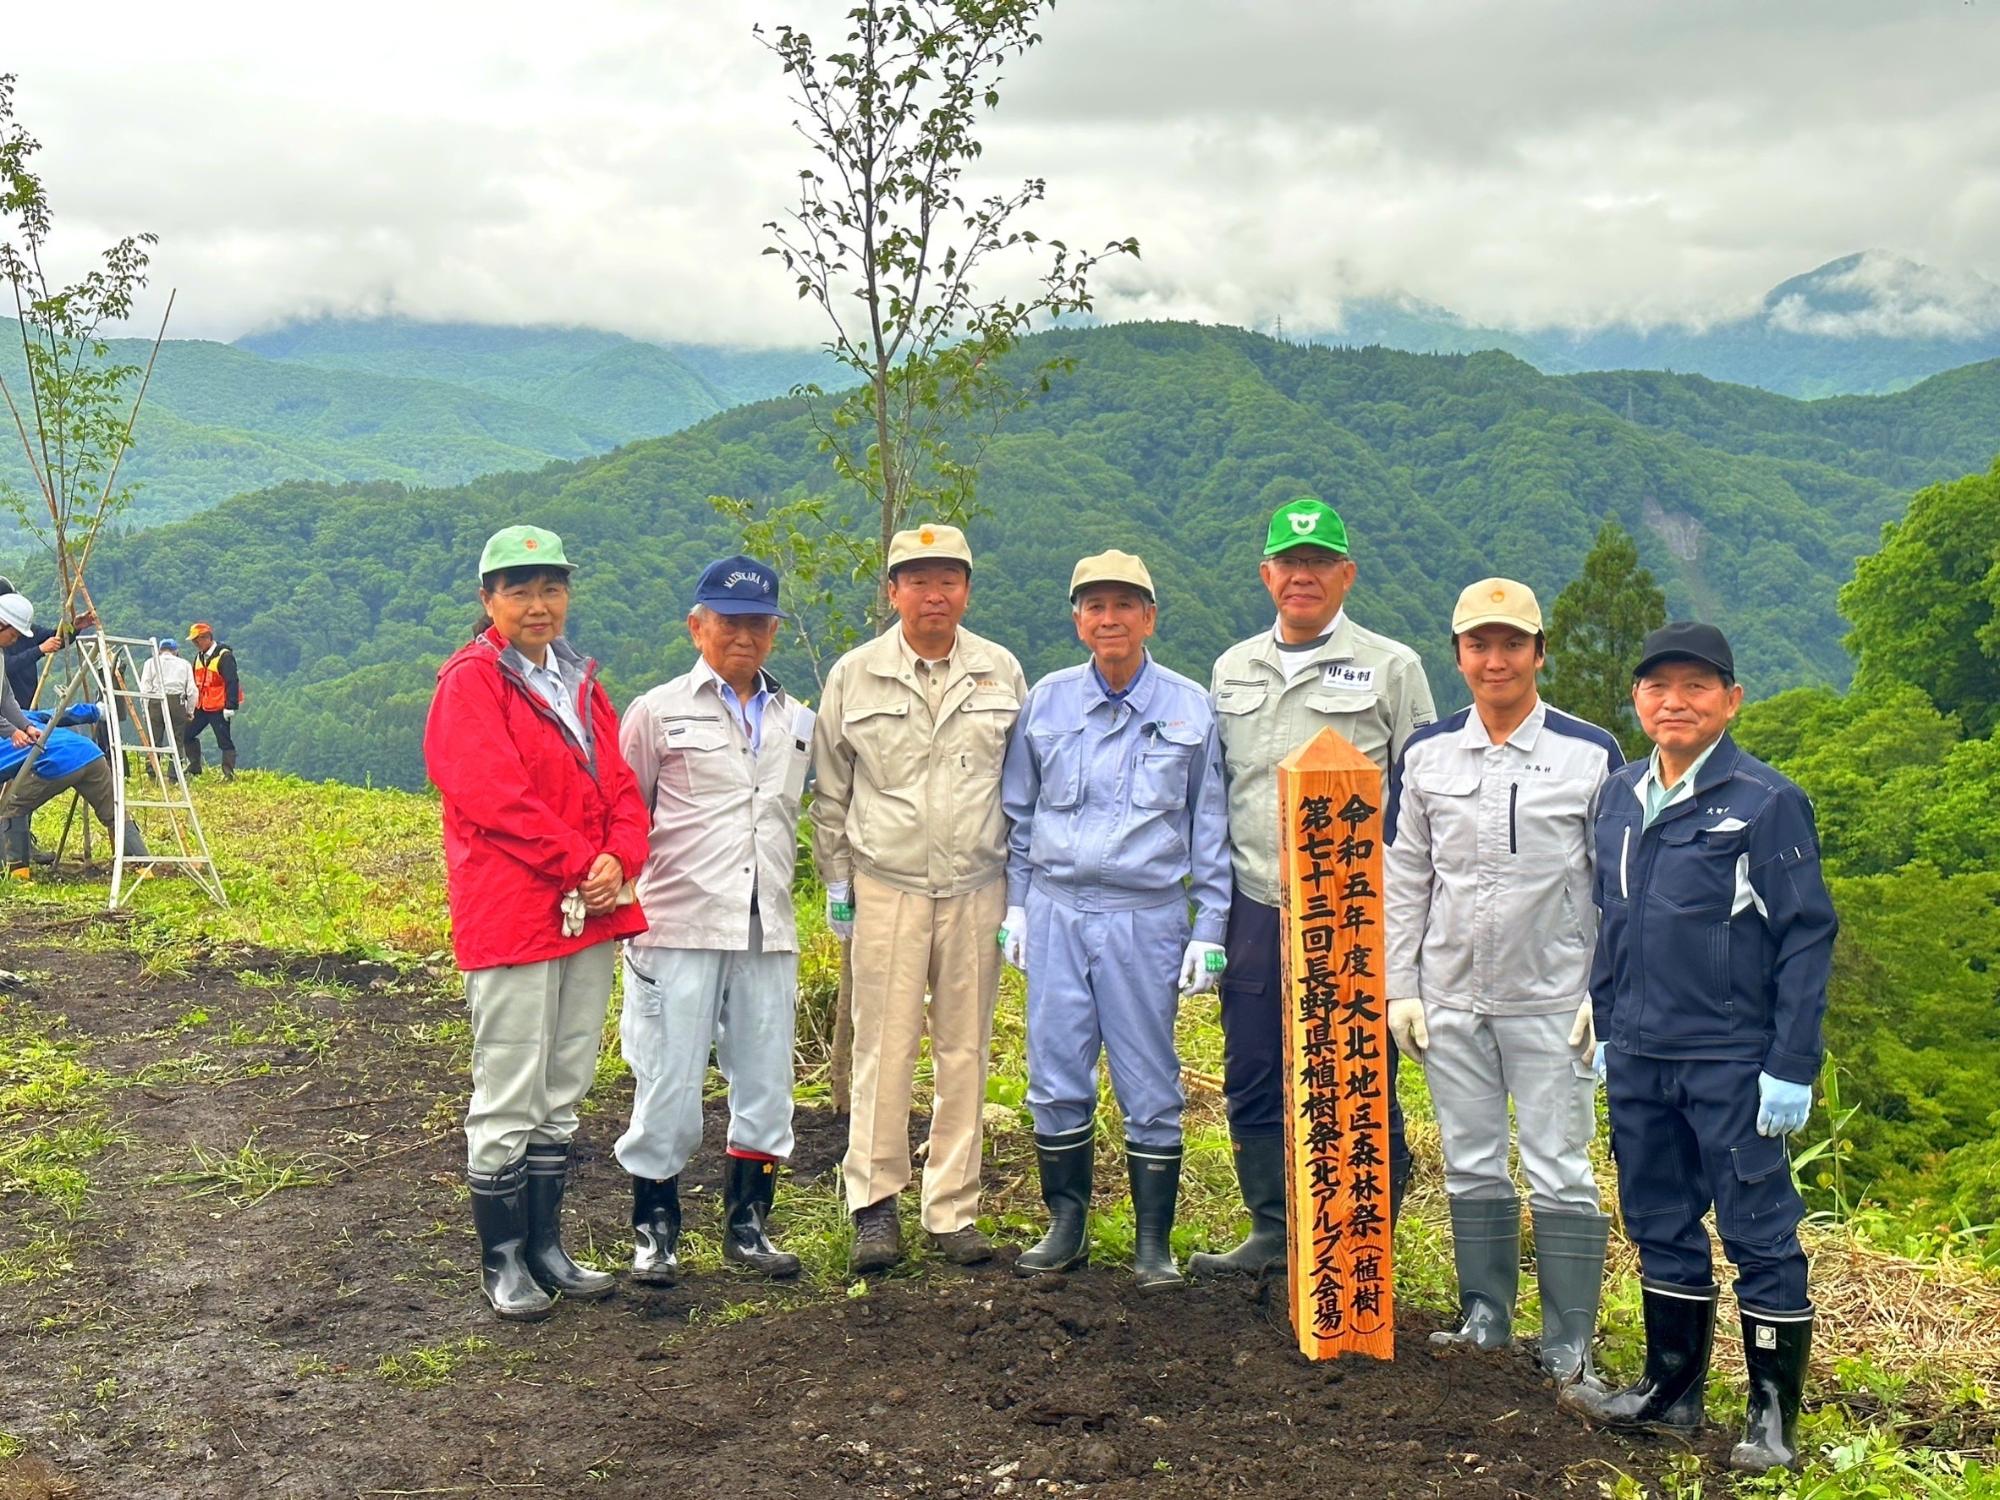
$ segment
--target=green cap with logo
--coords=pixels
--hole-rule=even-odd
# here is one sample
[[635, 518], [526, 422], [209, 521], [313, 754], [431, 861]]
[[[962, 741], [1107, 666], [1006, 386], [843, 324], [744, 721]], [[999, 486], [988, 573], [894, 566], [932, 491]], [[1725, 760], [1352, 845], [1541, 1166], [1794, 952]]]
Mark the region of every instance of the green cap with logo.
[[1264, 554], [1267, 558], [1296, 547], [1309, 545], [1327, 549], [1345, 556], [1349, 550], [1346, 531], [1340, 516], [1322, 501], [1313, 497], [1300, 497], [1278, 508], [1271, 517]]
[[573, 571], [575, 566], [567, 560], [560, 537], [551, 531], [530, 525], [514, 525], [496, 532], [487, 541], [481, 555], [478, 571], [482, 577], [494, 571], [522, 567], [546, 567]]

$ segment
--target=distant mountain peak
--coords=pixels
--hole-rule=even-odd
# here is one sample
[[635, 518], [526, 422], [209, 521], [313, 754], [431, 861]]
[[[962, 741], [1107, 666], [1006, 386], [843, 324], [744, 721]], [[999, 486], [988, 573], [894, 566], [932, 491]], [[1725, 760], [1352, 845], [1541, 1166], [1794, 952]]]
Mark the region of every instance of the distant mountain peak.
[[1973, 272], [1939, 270], [1892, 251], [1873, 249], [1846, 255], [1780, 284], [1765, 295], [1763, 317], [1773, 330], [1829, 338], [1888, 338], [1957, 341], [1975, 339], [2000, 330], [2000, 287]]

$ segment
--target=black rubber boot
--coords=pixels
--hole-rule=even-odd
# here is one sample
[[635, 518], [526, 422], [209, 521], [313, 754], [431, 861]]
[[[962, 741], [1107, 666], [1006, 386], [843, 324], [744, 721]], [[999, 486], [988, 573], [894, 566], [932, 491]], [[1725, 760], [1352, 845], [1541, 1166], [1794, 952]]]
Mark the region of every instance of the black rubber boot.
[[233, 781], [237, 760], [235, 751], [231, 750], [223, 753], [221, 764], [222, 775], [225, 781]]
[[1190, 1259], [1189, 1276], [1195, 1279], [1217, 1276], [1266, 1274], [1285, 1270], [1287, 1247], [1284, 1138], [1280, 1135], [1236, 1139], [1233, 1143], [1236, 1169], [1243, 1200], [1251, 1215], [1251, 1229], [1245, 1240], [1228, 1253], [1195, 1253]]
[[1511, 1194], [1503, 1198], [1452, 1197], [1450, 1201], [1454, 1255], [1462, 1313], [1460, 1329], [1432, 1333], [1428, 1341], [1434, 1345], [1467, 1345], [1483, 1350], [1498, 1350], [1511, 1343], [1513, 1310], [1518, 1290], [1519, 1268], [1520, 1200]]
[[615, 1278], [609, 1274], [576, 1265], [560, 1242], [560, 1213], [565, 1190], [570, 1154], [568, 1144], [530, 1143], [525, 1159], [528, 1232], [525, 1260], [531, 1275], [546, 1292], [575, 1300], [595, 1300], [609, 1295], [615, 1288]]
[[1730, 1468], [1756, 1473], [1777, 1469], [1796, 1469], [1798, 1462], [1796, 1427], [1801, 1404], [1810, 1348], [1814, 1314], [1811, 1308], [1794, 1312], [1768, 1312], [1738, 1303], [1749, 1388], [1743, 1438], [1733, 1448], [1729, 1458]]
[[1533, 1215], [1535, 1247], [1543, 1326], [1538, 1358], [1543, 1370], [1561, 1385], [1592, 1376], [1590, 1353], [1599, 1309], [1610, 1222], [1608, 1216], [1596, 1211], [1575, 1210], [1553, 1211], [1536, 1210]]
[[903, 1257], [897, 1199], [891, 1197], [851, 1213], [854, 1237], [850, 1255], [850, 1273], [857, 1274], [887, 1269]]
[[534, 1321], [547, 1317], [552, 1307], [551, 1300], [529, 1271], [524, 1255], [528, 1232], [528, 1212], [525, 1199], [525, 1164], [520, 1161], [496, 1174], [466, 1173], [473, 1215], [481, 1244], [481, 1286], [496, 1315], [509, 1321]]
[[1643, 1311], [1647, 1344], [1645, 1368], [1635, 1384], [1611, 1393], [1593, 1381], [1573, 1381], [1559, 1396], [1559, 1405], [1601, 1425], [1692, 1432], [1702, 1424], [1705, 1382], [1710, 1362], [1719, 1286], [1685, 1287], [1642, 1278]]
[[660, 1180], [634, 1176], [632, 1220], [634, 1246], [631, 1279], [647, 1285], [670, 1286], [678, 1277], [677, 1249], [681, 1231], [681, 1216], [676, 1177]]
[[1146, 1147], [1128, 1140], [1126, 1148], [1136, 1230], [1134, 1260], [1135, 1280], [1141, 1294], [1180, 1289], [1186, 1282], [1175, 1262], [1171, 1245], [1182, 1159], [1182, 1147]]
[[1088, 1125], [1062, 1135], [1034, 1135], [1042, 1198], [1050, 1213], [1049, 1229], [1035, 1245], [1021, 1253], [1013, 1265], [1016, 1273], [1024, 1276], [1064, 1272], [1088, 1262], [1088, 1214], [1093, 1182], [1094, 1126]]
[[774, 1197], [777, 1162], [730, 1155], [726, 1161], [723, 1260], [776, 1279], [796, 1277], [802, 1268], [798, 1257], [775, 1246], [768, 1237], [767, 1224]]

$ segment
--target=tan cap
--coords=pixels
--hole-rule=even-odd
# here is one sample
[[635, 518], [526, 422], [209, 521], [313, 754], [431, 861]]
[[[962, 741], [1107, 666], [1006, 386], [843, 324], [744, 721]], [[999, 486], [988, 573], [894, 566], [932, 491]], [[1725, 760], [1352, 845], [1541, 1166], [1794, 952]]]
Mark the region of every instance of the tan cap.
[[1453, 613], [1450, 631], [1455, 635], [1489, 624], [1506, 624], [1532, 634], [1544, 631], [1542, 615], [1535, 593], [1525, 585], [1507, 578], [1491, 577], [1470, 585], [1461, 592]]
[[1093, 584], [1112, 583], [1129, 585], [1140, 590], [1151, 600], [1155, 598], [1155, 591], [1149, 572], [1141, 559], [1130, 553], [1112, 549], [1081, 560], [1075, 565], [1069, 585], [1069, 596], [1073, 601], [1081, 590]]
[[885, 567], [891, 571], [906, 564], [929, 559], [953, 560], [964, 564], [969, 572], [972, 562], [972, 556], [963, 531], [956, 527], [942, 524], [924, 524], [914, 528], [896, 532], [891, 539]]

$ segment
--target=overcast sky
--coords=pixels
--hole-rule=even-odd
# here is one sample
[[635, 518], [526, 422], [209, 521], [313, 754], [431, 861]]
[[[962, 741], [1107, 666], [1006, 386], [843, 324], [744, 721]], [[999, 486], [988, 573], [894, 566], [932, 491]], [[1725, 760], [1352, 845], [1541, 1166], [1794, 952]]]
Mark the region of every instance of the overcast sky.
[[[1043, 23], [1044, 46], [1014, 64], [985, 133], [993, 178], [1048, 177], [1036, 227], [1083, 243], [1136, 234], [1145, 254], [1102, 278], [1100, 313], [1336, 327], [1342, 297], [1405, 291], [1494, 325], [1717, 318], [1745, 311], [1775, 282], [1850, 251], [1884, 246], [1957, 274], [2000, 278], [1999, 0], [1063, 0]], [[766, 344], [815, 342], [821, 331], [761, 246], [806, 156], [775, 63], [750, 35], [751, 22], [794, 21], [836, 38], [838, 6], [800, 0], [537, 0], [352, 0], [340, 6], [100, 1], [87, 7], [13, 6], [0, 36], [0, 70], [19, 74], [17, 113], [37, 136], [66, 251], [81, 253], [134, 228], [158, 232], [157, 284], [179, 286], [175, 333], [225, 338], [302, 313], [363, 311], [500, 322], [577, 322], [651, 337]]]

